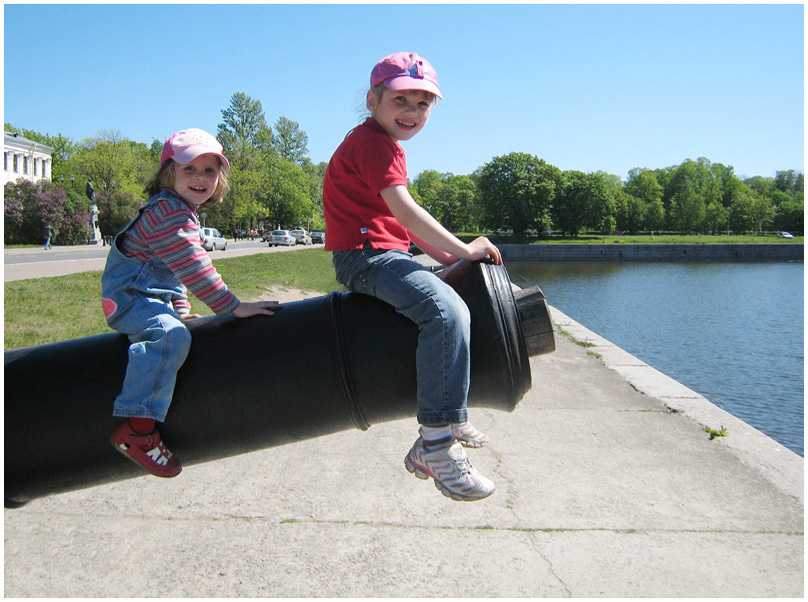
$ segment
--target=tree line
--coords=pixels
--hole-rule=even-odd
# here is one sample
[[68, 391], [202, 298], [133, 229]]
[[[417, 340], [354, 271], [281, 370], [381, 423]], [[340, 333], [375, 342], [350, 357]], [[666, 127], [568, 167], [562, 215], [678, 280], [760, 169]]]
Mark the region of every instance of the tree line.
[[733, 168], [704, 158], [688, 159], [679, 165], [658, 169], [636, 168], [631, 170], [625, 183], [617, 176], [603, 172], [564, 171], [531, 154], [515, 152], [493, 159], [469, 176], [457, 176], [430, 171], [423, 172], [415, 178], [412, 188], [414, 196], [452, 231], [511, 229], [516, 234], [554, 232], [575, 238], [582, 232], [610, 233], [617, 230], [633, 234], [657, 232], [692, 233], [762, 233], [775, 230], [803, 234], [804, 175], [793, 170], [778, 171], [774, 178], [755, 177], [742, 180], [735, 176]]
[[[427, 170], [414, 177], [409, 190], [451, 232], [478, 232], [508, 227], [516, 234], [553, 232], [574, 237], [583, 232], [709, 232], [758, 233], [775, 230], [802, 234], [804, 175], [793, 170], [778, 171], [773, 179], [759, 176], [740, 180], [732, 168], [703, 158], [660, 169], [632, 168], [625, 182], [618, 176], [602, 172], [564, 171], [531, 154], [516, 152], [494, 158], [468, 176]], [[143, 189], [147, 180], [158, 169], [163, 140], [153, 139], [150, 144], [128, 140], [116, 131], [100, 131], [97, 136], [75, 142], [61, 134], [53, 136], [5, 124], [5, 129], [54, 148], [52, 159], [52, 181], [36, 185], [23, 181], [5, 186], [5, 244], [37, 243], [46, 224], [57, 230], [56, 244], [77, 244], [90, 234], [89, 202], [83, 193], [87, 179], [93, 182], [102, 235], [115, 235], [145, 201]], [[216, 133], [232, 166], [228, 178], [232, 189], [221, 204], [206, 210], [205, 222], [225, 232], [235, 229], [302, 225], [308, 229], [323, 229], [322, 182], [327, 163], [313, 163], [308, 156], [308, 136], [299, 124], [281, 115], [270, 127], [260, 102], [241, 92], [233, 93]]]

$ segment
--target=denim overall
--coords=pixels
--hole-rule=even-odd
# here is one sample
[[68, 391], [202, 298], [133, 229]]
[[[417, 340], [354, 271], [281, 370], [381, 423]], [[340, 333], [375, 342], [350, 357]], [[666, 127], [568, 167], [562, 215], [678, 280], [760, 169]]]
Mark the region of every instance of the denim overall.
[[135, 257], [127, 257], [118, 248], [122, 235], [141, 217], [144, 207], [116, 236], [110, 250], [102, 279], [102, 305], [109, 326], [128, 336], [131, 344], [128, 353], [128, 363], [122, 391], [114, 401], [113, 415], [120, 417], [144, 417], [164, 421], [173, 395], [177, 372], [184, 362], [190, 349], [191, 334], [172, 307], [172, 298], [185, 294], [186, 288], [163, 260], [156, 257], [144, 263]]
[[338, 281], [354, 292], [371, 295], [391, 305], [419, 327], [419, 335], [416, 353], [417, 387], [417, 419], [420, 424], [437, 425], [467, 421], [467, 401], [470, 379], [470, 310], [456, 291], [428, 268], [414, 261], [411, 253], [396, 250], [374, 249], [367, 243], [363, 249], [338, 251], [333, 252], [333, 261]]

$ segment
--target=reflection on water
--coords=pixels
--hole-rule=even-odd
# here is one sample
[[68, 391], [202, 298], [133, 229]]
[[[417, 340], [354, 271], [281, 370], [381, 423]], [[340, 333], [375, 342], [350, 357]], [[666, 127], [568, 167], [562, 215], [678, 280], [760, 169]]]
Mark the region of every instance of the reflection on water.
[[695, 391], [802, 456], [804, 452], [804, 331], [803, 300], [804, 264], [798, 263], [517, 262], [507, 264], [512, 281], [519, 286], [539, 285], [548, 302], [588, 328]]

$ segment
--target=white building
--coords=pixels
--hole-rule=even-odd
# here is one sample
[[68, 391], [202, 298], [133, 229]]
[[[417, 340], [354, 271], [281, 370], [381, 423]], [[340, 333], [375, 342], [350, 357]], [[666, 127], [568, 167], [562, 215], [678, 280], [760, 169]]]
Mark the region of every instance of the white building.
[[46, 145], [27, 139], [16, 133], [4, 131], [4, 184], [22, 179], [29, 180], [33, 182], [47, 181], [51, 180], [52, 172], [52, 154], [55, 149]]

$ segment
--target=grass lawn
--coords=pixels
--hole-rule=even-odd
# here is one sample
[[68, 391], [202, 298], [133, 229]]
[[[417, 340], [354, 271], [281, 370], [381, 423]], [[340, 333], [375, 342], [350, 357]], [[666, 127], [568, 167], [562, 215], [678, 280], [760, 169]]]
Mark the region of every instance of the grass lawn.
[[[102, 271], [92, 271], [57, 277], [12, 281], [4, 283], [4, 349], [8, 350], [111, 332], [102, 314], [100, 296]], [[311, 290], [326, 294], [339, 287], [334, 275], [330, 253], [301, 250], [281, 253], [262, 254], [226, 259], [217, 259], [213, 262], [227, 284], [241, 300], [254, 301], [271, 288]], [[192, 312], [212, 316], [210, 309], [191, 295]]]

